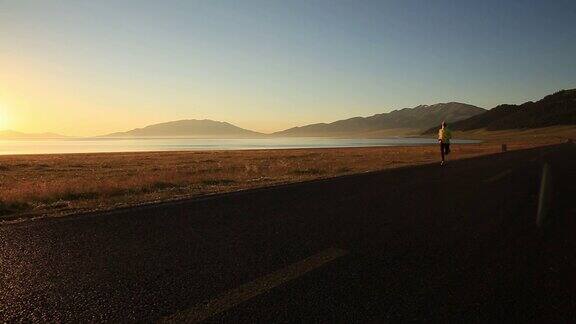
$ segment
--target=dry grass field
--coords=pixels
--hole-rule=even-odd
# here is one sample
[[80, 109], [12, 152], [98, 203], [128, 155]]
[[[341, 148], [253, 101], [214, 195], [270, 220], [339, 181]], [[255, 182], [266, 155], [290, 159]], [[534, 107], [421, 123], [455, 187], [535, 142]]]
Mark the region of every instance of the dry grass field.
[[454, 132], [454, 137], [464, 139], [479, 139], [489, 143], [519, 143], [546, 144], [559, 143], [565, 141], [569, 138], [576, 139], [576, 126], [572, 125], [565, 125], [561, 126], [554, 126], [550, 127], [520, 130], [487, 131], [482, 129], [464, 132]]
[[[230, 191], [344, 175], [420, 164], [437, 162], [439, 158], [437, 146], [392, 147], [232, 151], [171, 152], [85, 154], [0, 156], [0, 219], [7, 220], [30, 217], [62, 215], [95, 210], [101, 210]], [[495, 143], [453, 145], [452, 160], [499, 152], [501, 147]], [[528, 148], [536, 144], [510, 144], [509, 149]]]

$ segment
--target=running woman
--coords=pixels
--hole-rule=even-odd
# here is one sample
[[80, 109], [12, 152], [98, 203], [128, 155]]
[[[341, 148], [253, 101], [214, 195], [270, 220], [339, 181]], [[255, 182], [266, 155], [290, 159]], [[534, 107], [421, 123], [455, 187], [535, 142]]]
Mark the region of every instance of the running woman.
[[452, 136], [451, 132], [447, 127], [447, 123], [443, 121], [440, 129], [438, 133], [438, 141], [440, 145], [441, 157], [441, 165], [445, 165], [445, 156], [447, 156], [450, 152], [450, 140]]

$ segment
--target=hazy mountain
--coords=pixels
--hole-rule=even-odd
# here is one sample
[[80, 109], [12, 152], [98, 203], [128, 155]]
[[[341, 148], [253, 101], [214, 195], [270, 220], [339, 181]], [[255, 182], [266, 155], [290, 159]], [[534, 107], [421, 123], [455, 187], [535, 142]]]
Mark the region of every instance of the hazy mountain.
[[[538, 128], [559, 125], [576, 125], [576, 89], [563, 90], [547, 96], [536, 102], [529, 102], [519, 105], [500, 105], [483, 113], [450, 125], [450, 129], [464, 131], [477, 129], [496, 130]], [[435, 133], [438, 128], [434, 127], [425, 132], [425, 134]]]
[[175, 121], [151, 125], [143, 128], [139, 128], [125, 132], [121, 132], [105, 135], [108, 137], [199, 137], [203, 138], [210, 137], [256, 137], [264, 134], [240, 128], [229, 123], [209, 120], [180, 120]]
[[9, 130], [2, 130], [4, 131], [0, 131], [0, 139], [32, 139], [55, 138], [65, 138], [68, 137], [63, 135], [52, 133], [26, 133]]
[[337, 136], [358, 135], [377, 136], [384, 133], [388, 136], [397, 135], [416, 134], [435, 125], [439, 124], [443, 121], [453, 122], [469, 118], [485, 112], [487, 110], [472, 105], [455, 102], [449, 103], [440, 103], [432, 105], [422, 105], [412, 108], [406, 108], [386, 113], [379, 114], [368, 117], [356, 117], [329, 123], [321, 123], [298, 127], [291, 128], [273, 134], [279, 136]]

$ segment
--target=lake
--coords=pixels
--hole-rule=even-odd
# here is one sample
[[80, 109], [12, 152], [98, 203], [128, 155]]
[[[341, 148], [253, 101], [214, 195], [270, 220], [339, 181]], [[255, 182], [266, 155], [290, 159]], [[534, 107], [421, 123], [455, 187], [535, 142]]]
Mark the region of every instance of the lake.
[[[270, 138], [248, 139], [215, 139], [181, 138], [142, 138], [132, 139], [88, 138], [75, 138], [71, 139], [28, 139], [0, 140], [0, 155], [25, 154], [85, 153], [116, 152], [172, 151], [201, 150], [236, 150], [261, 149], [322, 148], [355, 147], [433, 145], [438, 143], [435, 139], [425, 138], [393, 138], [371, 139], [346, 139], [324, 138]], [[478, 143], [480, 141], [468, 140], [452, 140], [456, 144]]]

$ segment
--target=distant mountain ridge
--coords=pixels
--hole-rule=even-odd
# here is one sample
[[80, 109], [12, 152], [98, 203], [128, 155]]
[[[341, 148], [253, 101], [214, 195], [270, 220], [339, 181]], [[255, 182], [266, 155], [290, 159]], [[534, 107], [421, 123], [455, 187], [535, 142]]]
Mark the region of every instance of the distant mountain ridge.
[[0, 139], [38, 139], [61, 138], [66, 138], [69, 136], [66, 136], [54, 133], [26, 133], [10, 130], [2, 130], [4, 131], [0, 131]]
[[[560, 125], [576, 125], [576, 89], [562, 90], [547, 96], [536, 102], [529, 102], [519, 105], [502, 104], [481, 114], [472, 117], [468, 119], [451, 124], [450, 129], [458, 131], [466, 131], [480, 129], [485, 129], [489, 131], [516, 129], [524, 129], [537, 128]], [[436, 132], [439, 127], [432, 127], [423, 134], [431, 134]]]
[[[420, 105], [413, 108], [406, 108], [367, 117], [356, 117], [329, 123], [320, 123], [291, 128], [270, 134], [266, 134], [244, 129], [226, 122], [221, 121], [188, 119], [155, 124], [127, 131], [101, 136], [125, 138], [152, 137], [224, 138], [299, 137], [372, 137], [376, 138], [409, 135], [427, 135], [435, 133], [442, 121], [448, 121], [452, 130], [461, 131], [484, 129], [489, 131], [499, 130], [537, 128], [560, 125], [576, 125], [576, 89], [557, 91], [536, 102], [529, 102], [519, 105], [500, 105], [488, 110], [471, 105], [457, 102], [440, 103], [432, 105]], [[10, 130], [0, 131], [0, 139], [21, 139], [66, 138], [69, 136], [52, 133], [29, 134]]]
[[393, 134], [404, 135], [408, 133], [412, 133], [416, 134], [435, 125], [439, 124], [443, 121], [453, 122], [469, 118], [485, 112], [486, 110], [482, 108], [467, 104], [455, 102], [441, 103], [431, 105], [422, 105], [411, 108], [406, 108], [392, 111], [388, 113], [382, 113], [367, 117], [356, 117], [348, 119], [336, 121], [331, 123], [321, 123], [292, 128], [272, 134], [278, 136], [338, 136], [368, 134], [382, 132], [389, 130], [388, 134]]
[[124, 132], [119, 132], [107, 135], [104, 137], [258, 137], [264, 134], [241, 128], [226, 122], [215, 121], [206, 119], [202, 120], [189, 119], [162, 123], [147, 126], [143, 128], [139, 128]]

